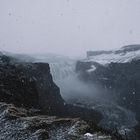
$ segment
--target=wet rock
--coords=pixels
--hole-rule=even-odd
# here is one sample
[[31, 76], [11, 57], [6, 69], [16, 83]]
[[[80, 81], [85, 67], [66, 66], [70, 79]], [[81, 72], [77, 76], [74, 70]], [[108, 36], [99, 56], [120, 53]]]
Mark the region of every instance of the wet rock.
[[13, 106], [9, 106], [7, 109], [6, 111], [5, 109], [4, 115], [10, 119], [10, 118], [13, 119], [21, 117], [27, 117], [28, 113], [27, 110], [26, 110], [22, 108], [17, 108]]
[[49, 135], [47, 131], [43, 129], [40, 129], [36, 131], [33, 135], [37, 136], [38, 138], [38, 140], [48, 140], [49, 139]]
[[10, 103], [12, 103], [17, 106], [35, 110], [36, 109], [41, 111], [35, 113], [44, 114], [55, 115], [63, 117], [74, 117], [72, 118], [79, 117], [88, 120], [94, 120], [97, 124], [102, 118], [101, 114], [96, 111], [82, 108], [71, 105], [66, 104], [64, 100], [62, 98], [60, 94], [60, 90], [57, 86], [53, 81], [52, 76], [50, 72], [50, 69], [49, 64], [45, 63], [29, 63], [21, 62], [17, 61], [13, 58], [5, 56], [0, 56], [1, 61], [0, 66], [0, 101]]
[[45, 63], [21, 63], [13, 61], [13, 59], [9, 57], [5, 56], [0, 56], [0, 61], [1, 59], [0, 66], [0, 101], [11, 103], [15, 104], [17, 106], [29, 108], [40, 108], [43, 112], [56, 113], [63, 107], [64, 103], [64, 102], [60, 94], [59, 88], [56, 86], [52, 79], [52, 77], [50, 71], [49, 64]]
[[[28, 112], [30, 111], [26, 109], [25, 110], [18, 108], [13, 105], [4, 103], [0, 103], [0, 138], [3, 139], [9, 140], [13, 140], [17, 139], [24, 140], [28, 139], [29, 140], [47, 140], [45, 139], [52, 140], [72, 140], [76, 139], [83, 140], [91, 140], [91, 137], [88, 137], [84, 135], [87, 133], [91, 133], [94, 137], [97, 133], [99, 137], [100, 136], [97, 140], [101, 140], [101, 136], [102, 136], [102, 140], [106, 140], [107, 136], [109, 139], [111, 136], [111, 140], [123, 140], [121, 139], [116, 139], [111, 132], [105, 132], [105, 131], [94, 124], [88, 122], [80, 119], [78, 118], [62, 118], [54, 116], [40, 115], [28, 115], [29, 114], [24, 112]], [[9, 116], [13, 116], [14, 113], [14, 117], [7, 117], [7, 115], [4, 115], [6, 110], [7, 110], [12, 107], [13, 108], [14, 112], [9, 112]], [[24, 113], [28, 116], [24, 115], [19, 115], [19, 113], [23, 114]], [[99, 129], [94, 129], [97, 127]], [[16, 114], [15, 112], [16, 109]]]

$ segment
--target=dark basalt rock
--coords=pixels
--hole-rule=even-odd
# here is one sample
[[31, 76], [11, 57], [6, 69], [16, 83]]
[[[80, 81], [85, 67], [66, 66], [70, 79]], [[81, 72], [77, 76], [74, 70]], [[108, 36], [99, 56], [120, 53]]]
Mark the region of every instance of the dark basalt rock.
[[103, 117], [102, 116], [100, 112], [99, 114], [99, 112], [92, 109], [85, 108], [83, 107], [75, 106], [67, 104], [66, 104], [64, 109], [62, 113], [63, 118], [64, 116], [67, 117], [75, 118], [79, 117], [84, 120], [88, 120], [93, 121], [97, 124], [101, 121]]
[[[2, 55], [0, 57], [0, 117], [1, 121], [0, 122], [0, 135], [5, 139], [10, 140], [11, 138], [32, 139], [56, 139], [54, 138], [63, 139], [68, 139], [70, 140], [74, 138], [77, 139], [88, 139], [84, 134], [89, 132], [95, 134], [99, 137], [104, 137], [104, 139], [120, 140], [123, 138], [119, 134], [115, 135], [113, 132], [105, 130], [96, 125], [102, 118], [101, 114], [93, 110], [75, 106], [66, 104], [60, 95], [60, 91], [53, 81], [50, 71], [49, 64], [43, 63], [29, 63], [19, 62], [12, 58]], [[49, 115], [56, 115], [60, 117], [54, 117]], [[40, 109], [40, 112], [36, 111], [36, 109]], [[77, 117], [82, 119], [76, 119]]]
[[0, 66], [0, 101], [11, 103], [15, 104], [17, 106], [21, 106], [29, 108], [40, 108], [46, 112], [55, 112], [62, 107], [63, 107], [64, 103], [64, 102], [60, 94], [59, 89], [55, 84], [52, 79], [50, 72], [49, 64], [41, 63], [17, 63], [12, 61], [12, 58], [5, 56], [0, 56], [0, 61], [1, 59]]
[[79, 74], [79, 78], [83, 80], [84, 81], [100, 85], [104, 88], [110, 90], [112, 94], [114, 94], [118, 99], [118, 103], [123, 106], [131, 110], [136, 113], [137, 119], [140, 120], [140, 112], [139, 114], [140, 106], [140, 60], [135, 60], [130, 62], [124, 63], [111, 63], [106, 66], [96, 65], [96, 70], [92, 72], [87, 72], [87, 70], [94, 64], [91, 62], [78, 62], [77, 65], [76, 69]]
[[[100, 139], [101, 136], [103, 140], [109, 139], [107, 140], [123, 140], [121, 136], [119, 134], [115, 133], [115, 134], [111, 131], [107, 131], [98, 126], [94, 123], [89, 121], [82, 120], [78, 118], [65, 118], [53, 116], [43, 115], [38, 115], [34, 114], [31, 110], [29, 110], [22, 108], [16, 107], [12, 104], [8, 104], [0, 102], [0, 135], [2, 139], [10, 140], [13, 139], [19, 139], [23, 140], [27, 139], [32, 140], [34, 139], [39, 140], [73, 140], [71, 139], [80, 140], [90, 140], [95, 138], [95, 136], [97, 140], [101, 140]], [[90, 133], [94, 135], [90, 137], [85, 136], [86, 133]]]
[[45, 63], [28, 63], [16, 61], [16, 59], [2, 55], [0, 57], [0, 101], [2, 102], [11, 103], [19, 107], [23, 107], [31, 109], [31, 108], [40, 109], [40, 113], [43, 114], [55, 115], [63, 117], [79, 117], [88, 120], [93, 120], [97, 123], [102, 119], [102, 115], [96, 111], [95, 111], [91, 109], [87, 109], [70, 105], [66, 104], [64, 100], [62, 98], [60, 94], [60, 90], [53, 81], [52, 76], [50, 72], [50, 69], [49, 64]]

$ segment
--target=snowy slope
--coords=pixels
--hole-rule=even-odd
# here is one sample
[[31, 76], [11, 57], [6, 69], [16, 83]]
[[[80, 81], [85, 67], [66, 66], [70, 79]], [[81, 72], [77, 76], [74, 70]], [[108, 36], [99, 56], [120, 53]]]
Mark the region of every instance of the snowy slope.
[[130, 61], [137, 59], [135, 60], [140, 59], [140, 45], [128, 45], [130, 46], [125, 46], [118, 50], [106, 51], [91, 51], [87, 53], [87, 58], [83, 61], [88, 62], [96, 62], [102, 65], [106, 65], [112, 62], [117, 63], [121, 63], [132, 62]]

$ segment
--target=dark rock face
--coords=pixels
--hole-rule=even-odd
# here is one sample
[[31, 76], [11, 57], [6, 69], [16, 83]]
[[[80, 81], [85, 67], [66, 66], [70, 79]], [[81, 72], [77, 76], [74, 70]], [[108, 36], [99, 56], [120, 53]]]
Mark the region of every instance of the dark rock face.
[[[0, 135], [1, 139], [9, 140], [13, 139], [14, 140], [18, 139], [23, 140], [27, 139], [28, 140], [88, 140], [95, 139], [100, 140], [100, 137], [102, 137], [102, 140], [107, 140], [105, 139], [112, 140], [123, 140], [121, 136], [119, 134], [111, 132], [112, 131], [107, 131], [98, 126], [92, 122], [88, 121], [85, 121], [78, 118], [62, 118], [53, 116], [41, 115], [33, 114], [35, 113], [31, 111], [33, 110], [28, 110], [24, 108], [15, 107], [13, 104], [9, 104], [0, 102]], [[92, 136], [85, 135], [86, 133], [91, 135]]]
[[62, 113], [62, 116], [75, 118], [79, 117], [84, 120], [93, 121], [97, 124], [101, 121], [103, 117], [102, 116], [100, 112], [99, 114], [99, 112], [92, 109], [85, 108], [83, 107], [75, 106], [67, 104], [66, 106], [65, 104], [65, 107]]
[[61, 96], [60, 94], [60, 90], [53, 81], [52, 77], [50, 73], [50, 69], [48, 64], [44, 63], [36, 63], [32, 64], [32, 69], [31, 67], [29, 71], [27, 68], [27, 70], [30, 76], [31, 74], [32, 76], [32, 77], [36, 82], [37, 89], [39, 94], [39, 105], [42, 106], [40, 107], [45, 109], [54, 110], [56, 113], [57, 111], [57, 109], [61, 109], [64, 105], [64, 101]]
[[[44, 63], [26, 63], [17, 61], [7, 56], [1, 55], [0, 58], [0, 136], [4, 139], [10, 140], [11, 139], [22, 139], [20, 140], [28, 139], [30, 140], [35, 139], [39, 140], [50, 139], [50, 140], [55, 139], [59, 140], [83, 139], [83, 140], [98, 138], [102, 137], [104, 139], [121, 140], [122, 138], [117, 132], [117, 134], [110, 131], [107, 131], [96, 125], [102, 118], [101, 114], [93, 110], [66, 104], [64, 106], [64, 101], [61, 96], [58, 88], [53, 81], [50, 73], [50, 69], [48, 64]], [[84, 134], [89, 132], [92, 134], [94, 134], [90, 136]], [[60, 117], [50, 116], [51, 115], [56, 115]], [[76, 119], [77, 117], [82, 119]], [[38, 111], [40, 108], [41, 112]]]
[[40, 63], [17, 63], [12, 61], [12, 59], [6, 56], [0, 56], [0, 62], [1, 60], [0, 67], [0, 101], [1, 101], [9, 103], [13, 103], [18, 106], [22, 106], [30, 108], [33, 107], [38, 107], [48, 112], [48, 111], [55, 112], [60, 108], [62, 107], [64, 102], [60, 94], [59, 89], [55, 84], [52, 79], [52, 77], [50, 73], [50, 69], [48, 64]]
[[53, 81], [50, 71], [49, 64], [45, 63], [27, 63], [16, 61], [16, 59], [2, 55], [0, 58], [0, 101], [8, 103], [11, 103], [19, 107], [33, 108], [37, 108], [41, 110], [41, 113], [45, 114], [61, 116], [62, 117], [79, 117], [88, 120], [94, 120], [97, 124], [102, 118], [101, 114], [96, 111], [70, 105], [66, 104], [62, 98], [60, 94], [60, 90]]
[[118, 102], [119, 104], [124, 106], [133, 111], [137, 114], [137, 119], [140, 120], [140, 112], [139, 114], [140, 106], [140, 60], [135, 60], [137, 61], [134, 61], [126, 63], [110, 63], [110, 64], [106, 66], [99, 65], [97, 66], [96, 64], [96, 70], [90, 73], [85, 70], [89, 69], [94, 62], [78, 62], [77, 65], [76, 69], [79, 74], [79, 77], [85, 81], [98, 84], [102, 86], [103, 88], [111, 90], [113, 95], [114, 94], [117, 98], [118, 96]]

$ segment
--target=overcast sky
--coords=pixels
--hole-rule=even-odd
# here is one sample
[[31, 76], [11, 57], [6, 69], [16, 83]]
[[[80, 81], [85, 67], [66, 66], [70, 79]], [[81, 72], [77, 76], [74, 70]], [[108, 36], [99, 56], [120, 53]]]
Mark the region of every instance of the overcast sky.
[[12, 51], [13, 52], [36, 53], [43, 53], [52, 52], [65, 55], [72, 56], [80, 56], [85, 54], [86, 50], [92, 50], [116, 48], [129, 44], [140, 44], [140, 0], [0, 0], [0, 50]]

